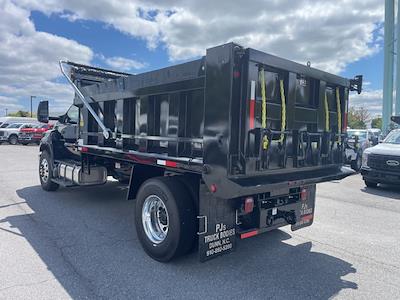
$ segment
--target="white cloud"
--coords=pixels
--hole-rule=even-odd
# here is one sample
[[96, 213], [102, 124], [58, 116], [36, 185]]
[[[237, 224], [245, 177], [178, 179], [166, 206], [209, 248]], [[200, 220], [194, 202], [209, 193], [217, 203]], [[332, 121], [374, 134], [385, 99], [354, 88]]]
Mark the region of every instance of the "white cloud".
[[15, 98], [3, 96], [0, 95], [0, 117], [5, 116], [6, 114], [6, 112], [16, 111], [22, 109], [23, 107], [22, 105], [18, 104], [18, 100]]
[[350, 63], [373, 54], [379, 50], [379, 33], [374, 37], [374, 32], [379, 32], [383, 18], [383, 2], [379, 0], [340, 0], [332, 2], [320, 0], [311, 1], [307, 0], [294, 1], [290, 0], [256, 0], [252, 1], [178, 0], [171, 1], [139, 0], [133, 1], [101, 0], [93, 1], [63, 0], [17, 0], [20, 4], [30, 8], [40, 10], [48, 14], [57, 13], [67, 16], [72, 20], [89, 19], [102, 21], [129, 35], [147, 40], [149, 48], [153, 48], [162, 43], [168, 51], [171, 60], [189, 59], [204, 54], [206, 48], [230, 41], [235, 41], [241, 44], [304, 63], [309, 60], [318, 68], [337, 73], [343, 70]]
[[[36, 30], [35, 26], [30, 19], [30, 10], [17, 5], [13, 2], [6, 0], [0, 0], [0, 71], [0, 109], [5, 110], [6, 107], [9, 112], [28, 108], [31, 94], [37, 96], [34, 101], [35, 105], [41, 99], [50, 99], [50, 109], [55, 112], [63, 112], [72, 103], [73, 89], [65, 83], [58, 80], [61, 75], [58, 64], [59, 59], [65, 59], [89, 65], [94, 56], [93, 51], [88, 47], [80, 44], [73, 40]], [[106, 58], [102, 56], [103, 60], [111, 66], [123, 70], [137, 69], [143, 67], [145, 63], [119, 57]], [[44, 8], [47, 2], [41, 2]]]
[[55, 79], [60, 76], [60, 72], [58, 68], [58, 60], [65, 58], [84, 63], [89, 63], [93, 57], [93, 53], [91, 49], [72, 40], [44, 32], [37, 31], [29, 17], [31, 13], [27, 10], [17, 6], [13, 2], [5, 0], [0, 0], [0, 9], [1, 13], [0, 24], [0, 96], [0, 107], [9, 109], [9, 112], [28, 107], [30, 95], [38, 96], [37, 102], [40, 98], [61, 99], [65, 99], [68, 97], [71, 102], [72, 92], [69, 87], [65, 84], [54, 82]]
[[350, 96], [349, 102], [349, 106], [354, 107], [364, 107], [370, 112], [371, 116], [375, 116], [383, 114], [382, 113], [383, 93], [382, 89], [377, 89], [379, 90], [364, 90], [361, 94], [351, 93]]
[[[112, 0], [83, 1], [78, 0], [0, 0], [0, 69], [0, 95], [15, 97], [11, 94], [5, 94], [5, 90], [26, 97], [32, 94], [45, 96], [67, 102], [73, 92], [65, 85], [54, 81], [59, 75], [57, 60], [66, 57], [73, 60], [89, 64], [94, 54], [91, 49], [72, 40], [36, 30], [34, 25], [29, 18], [31, 10], [38, 10], [48, 15], [55, 14], [73, 21], [78, 20], [94, 20], [102, 22], [128, 35], [145, 40], [149, 49], [164, 47], [172, 61], [188, 59], [205, 54], [205, 48], [232, 41], [303, 63], [310, 60], [313, 66], [332, 72], [338, 73], [344, 70], [348, 64], [376, 53], [379, 49], [383, 18], [383, 0], [341, 0], [335, 1], [311, 0], [256, 0], [252, 1], [178, 0], [165, 1], [145, 0], [134, 0], [130, 1]], [[122, 70], [139, 69], [143, 63], [135, 60], [118, 57], [112, 57], [104, 60], [110, 66]]]
[[108, 58], [105, 58], [105, 63], [109, 66], [116, 70], [123, 71], [128, 71], [141, 69], [147, 66], [147, 64], [142, 62], [122, 57], [112, 57]]

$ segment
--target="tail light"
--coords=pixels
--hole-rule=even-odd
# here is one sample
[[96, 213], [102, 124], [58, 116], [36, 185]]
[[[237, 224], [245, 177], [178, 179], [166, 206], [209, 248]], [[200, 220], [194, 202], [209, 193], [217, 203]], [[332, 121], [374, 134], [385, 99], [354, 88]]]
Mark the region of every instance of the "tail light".
[[246, 199], [245, 197], [244, 204], [244, 209], [245, 213], [251, 213], [253, 211], [254, 207], [254, 198], [252, 197], [247, 197]]
[[302, 188], [300, 194], [300, 198], [302, 201], [306, 201], [307, 199], [307, 195], [308, 193], [306, 188]]
[[213, 194], [214, 193], [217, 191], [217, 185], [215, 184], [211, 184], [210, 186], [210, 190]]

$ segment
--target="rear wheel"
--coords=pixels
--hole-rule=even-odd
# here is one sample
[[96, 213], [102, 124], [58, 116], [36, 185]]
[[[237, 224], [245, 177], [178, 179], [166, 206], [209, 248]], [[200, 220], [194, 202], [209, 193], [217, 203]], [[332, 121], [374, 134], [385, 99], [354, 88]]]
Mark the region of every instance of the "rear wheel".
[[49, 191], [54, 191], [58, 189], [59, 185], [51, 180], [53, 177], [53, 166], [50, 155], [47, 151], [43, 151], [40, 156], [39, 163], [39, 176], [41, 185], [44, 190]]
[[190, 195], [187, 189], [182, 182], [172, 177], [158, 177], [147, 180], [139, 189], [136, 200], [135, 216], [136, 230], [140, 241], [147, 254], [154, 259], [162, 262], [166, 262], [183, 255], [189, 252], [195, 240], [196, 234], [196, 217], [194, 205]]
[[8, 142], [12, 145], [16, 145], [18, 142], [18, 137], [16, 135], [12, 135], [8, 138]]
[[376, 188], [378, 183], [365, 180], [364, 181], [366, 186], [372, 188]]

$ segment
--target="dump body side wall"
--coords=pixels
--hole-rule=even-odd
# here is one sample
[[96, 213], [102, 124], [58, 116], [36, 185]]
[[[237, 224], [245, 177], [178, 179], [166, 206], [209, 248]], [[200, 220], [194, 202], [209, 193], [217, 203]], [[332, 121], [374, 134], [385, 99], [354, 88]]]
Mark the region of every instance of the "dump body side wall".
[[86, 108], [82, 107], [82, 120], [80, 128], [80, 135], [84, 145], [98, 147], [97, 151], [105, 147], [132, 154], [144, 155], [151, 154], [171, 158], [197, 161], [203, 157], [204, 93], [204, 58], [196, 61], [142, 74], [119, 78], [83, 88], [84, 95], [89, 98], [92, 106], [106, 126], [113, 132], [114, 138], [107, 140], [103, 137], [99, 127]]

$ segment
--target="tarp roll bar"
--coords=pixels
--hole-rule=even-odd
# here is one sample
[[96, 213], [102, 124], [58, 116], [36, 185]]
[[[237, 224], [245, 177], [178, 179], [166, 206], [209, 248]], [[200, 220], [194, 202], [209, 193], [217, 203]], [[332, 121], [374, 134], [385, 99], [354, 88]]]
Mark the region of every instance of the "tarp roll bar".
[[59, 63], [60, 68], [62, 73], [68, 81], [75, 91], [78, 96], [86, 107], [102, 130], [102, 135], [103, 133], [104, 138], [109, 139], [111, 136], [111, 130], [105, 126], [101, 119], [100, 118], [93, 109], [90, 104], [86, 99], [79, 89], [67, 74], [64, 69], [63, 64], [70, 64], [70, 62], [68, 61], [60, 60]]

